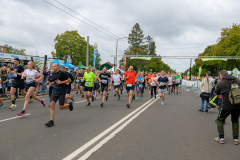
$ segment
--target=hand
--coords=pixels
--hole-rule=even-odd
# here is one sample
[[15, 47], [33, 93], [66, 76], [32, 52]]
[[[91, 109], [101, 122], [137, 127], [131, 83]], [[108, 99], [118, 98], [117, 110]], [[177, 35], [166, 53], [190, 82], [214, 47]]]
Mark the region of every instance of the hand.
[[94, 84], [94, 81], [91, 83]]
[[69, 85], [71, 83], [66, 83], [66, 85]]
[[62, 83], [58, 78], [55, 82], [58, 84], [62, 84]]

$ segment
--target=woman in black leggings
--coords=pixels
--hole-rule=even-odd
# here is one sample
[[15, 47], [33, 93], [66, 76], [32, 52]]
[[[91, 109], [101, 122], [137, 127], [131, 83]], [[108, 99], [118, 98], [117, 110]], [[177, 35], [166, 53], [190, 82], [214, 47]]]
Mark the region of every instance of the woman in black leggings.
[[153, 73], [153, 78], [152, 76], [150, 80], [151, 90], [151, 98], [153, 98], [153, 90], [154, 92], [155, 97], [156, 99], [156, 94], [157, 84], [157, 80], [156, 73]]

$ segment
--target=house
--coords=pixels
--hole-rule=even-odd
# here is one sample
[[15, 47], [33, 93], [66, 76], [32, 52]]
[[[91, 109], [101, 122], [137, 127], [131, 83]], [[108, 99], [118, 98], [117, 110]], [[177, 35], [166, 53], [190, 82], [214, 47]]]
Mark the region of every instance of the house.
[[0, 52], [2, 53], [6, 53], [6, 47], [5, 46], [1, 46], [0, 44]]

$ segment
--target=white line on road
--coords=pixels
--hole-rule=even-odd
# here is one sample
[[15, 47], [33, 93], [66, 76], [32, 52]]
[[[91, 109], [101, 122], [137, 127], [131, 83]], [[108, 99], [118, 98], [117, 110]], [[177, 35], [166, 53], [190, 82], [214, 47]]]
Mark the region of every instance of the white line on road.
[[18, 116], [14, 117], [1, 120], [0, 121], [1, 122], [2, 122], [14, 119], [20, 118], [26, 116], [31, 115], [31, 113], [27, 114], [23, 115], [25, 116]]
[[99, 149], [106, 143], [110, 140], [118, 133], [122, 130], [136, 118], [143, 112], [159, 99], [160, 98], [157, 98], [140, 111], [127, 121], [118, 128], [108, 136], [105, 138], [90, 150], [77, 160], [85, 160], [91, 156], [91, 154], [95, 152]]
[[119, 125], [130, 117], [137, 112], [143, 108], [147, 104], [154, 99], [150, 99], [150, 100], [146, 102], [141, 106], [123, 118], [101, 133], [85, 144], [69, 155], [62, 160], [70, 160], [72, 159], [81, 153], [86, 149], [96, 142], [107, 134]]

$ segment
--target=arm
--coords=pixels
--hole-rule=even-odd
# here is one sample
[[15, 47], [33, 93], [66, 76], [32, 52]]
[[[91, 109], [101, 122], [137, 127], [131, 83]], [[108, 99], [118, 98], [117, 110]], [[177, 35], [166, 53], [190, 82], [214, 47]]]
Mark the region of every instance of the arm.
[[221, 91], [221, 80], [217, 85], [216, 90], [215, 88], [215, 93], [218, 95], [220, 95]]

